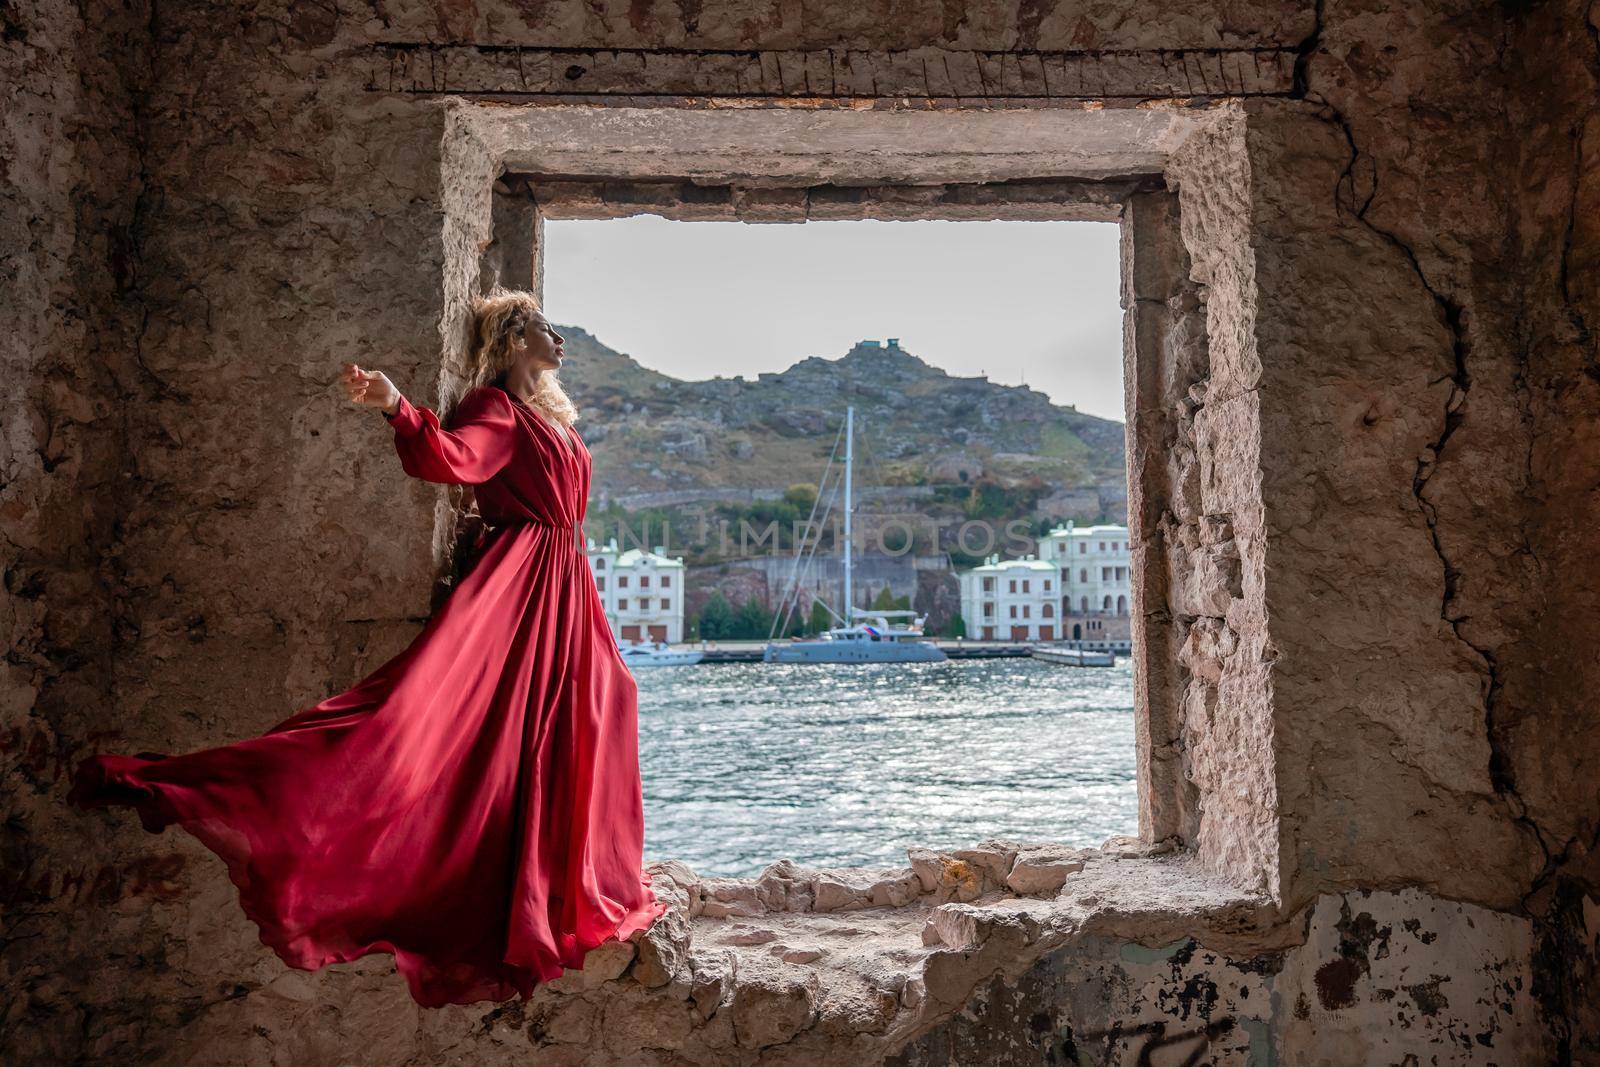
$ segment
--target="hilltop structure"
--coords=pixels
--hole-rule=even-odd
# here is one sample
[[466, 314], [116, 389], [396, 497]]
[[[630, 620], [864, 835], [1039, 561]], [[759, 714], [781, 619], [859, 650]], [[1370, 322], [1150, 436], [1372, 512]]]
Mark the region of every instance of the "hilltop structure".
[[1126, 484], [1123, 425], [1080, 412], [1035, 390], [949, 374], [901, 347], [899, 338], [859, 341], [839, 358], [807, 357], [780, 372], [698, 381], [680, 380], [647, 368], [579, 327], [566, 327], [569, 357], [562, 381], [583, 411], [583, 433], [596, 457], [594, 506], [646, 507], [770, 498], [820, 473], [847, 405], [861, 413], [862, 476], [867, 483], [914, 506], [935, 504], [937, 486], [968, 487], [981, 478], [998, 486], [1048, 484], [1031, 509], [1048, 520], [1125, 514]]

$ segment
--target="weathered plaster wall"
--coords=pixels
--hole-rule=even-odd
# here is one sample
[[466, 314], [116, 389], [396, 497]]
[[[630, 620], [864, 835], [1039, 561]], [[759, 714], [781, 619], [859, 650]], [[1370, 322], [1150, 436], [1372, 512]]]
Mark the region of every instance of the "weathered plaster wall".
[[[330, 388], [339, 358], [380, 359], [414, 395], [430, 397], [438, 354], [439, 166], [442, 113], [351, 93], [339, 114], [291, 69], [317, 27], [261, 21], [222, 41], [210, 10], [41, 7], [7, 10], [5, 400], [8, 675], [0, 747], [5, 762], [4, 973], [7, 1005], [0, 1046], [52, 1063], [157, 1039], [260, 966], [260, 947], [247, 924], [213, 926], [232, 903], [232, 889], [190, 841], [145, 839], [129, 824], [75, 817], [62, 807], [67, 771], [91, 749], [180, 750], [261, 730], [399, 649], [425, 613], [434, 568], [427, 527], [414, 521], [434, 500], [383, 463], [388, 429], [341, 411]], [[185, 962], [191, 936], [213, 964]], [[260, 87], [270, 79], [274, 104], [262, 107]]]
[[[905, 1062], [943, 1062], [969, 1038], [1040, 1063], [1036, 1014], [1086, 1031], [1239, 1019], [1213, 1036], [1223, 1059], [1265, 1046], [1287, 1062], [1352, 1032], [1382, 1055], [1431, 1052], [1488, 1031], [1508, 1063], [1595, 1052], [1597, 759], [1594, 469], [1600, 243], [1595, 13], [1581, 5], [1219, 3], [1214, 5], [548, 3], [294, 5], [5, 8], [4, 226], [4, 507], [9, 652], [0, 737], [6, 788], [1, 1043], [8, 1063], [120, 1058], [167, 1062], [525, 1059], [554, 1063], [872, 1062], [912, 1039]], [[1144, 92], [1240, 98], [1171, 168], [1209, 338], [1205, 388], [1176, 419], [1194, 455], [1177, 479], [1171, 543], [1209, 560], [1215, 578], [1171, 601], [1184, 618], [1183, 755], [1208, 801], [1161, 818], [1201, 849], [1202, 864], [1136, 878], [1117, 862], [1061, 871], [1062, 889], [1003, 890], [1017, 857], [942, 860], [903, 905], [842, 873], [775, 872], [760, 885], [709, 887], [680, 870], [678, 908], [647, 945], [620, 947], [572, 983], [595, 986], [558, 1024], [550, 989], [534, 1004], [417, 1012], [382, 956], [312, 976], [286, 970], [257, 944], [216, 861], [178, 834], [148, 838], [125, 815], [73, 816], [60, 807], [70, 759], [93, 748], [182, 750], [256, 732], [374, 667], [416, 632], [448, 543], [448, 508], [391, 462], [386, 427], [340, 405], [332, 380], [342, 358], [381, 366], [424, 403], [449, 392], [462, 306], [491, 233], [484, 147], [449, 117], [453, 91], [521, 92], [530, 74], [477, 44], [587, 48], [838, 49], [853, 91], [915, 97], [916, 73], [885, 51], [929, 47], [951, 62], [940, 90], [1045, 108], [1098, 92], [1124, 107]], [[701, 108], [762, 89], [770, 60], [786, 107], [836, 106], [836, 83], [810, 97], [770, 51], [756, 65], [678, 57]], [[543, 89], [602, 93], [598, 61], [543, 52]], [[1023, 68], [1024, 49], [1043, 49], [1079, 90]], [[815, 923], [817, 895], [861, 912], [859, 924]], [[1384, 962], [1367, 933], [1344, 934], [1364, 911], [1391, 930]], [[1519, 978], [1504, 1019], [1477, 998]], [[1200, 946], [1178, 966], [1147, 951], [1192, 939]], [[1075, 1001], [1067, 985], [1109, 978], [1106, 997]], [[1196, 1016], [1193, 983], [1216, 985], [1216, 1010]], [[612, 87], [652, 86], [643, 60]], [[924, 943], [926, 908], [973, 907], [944, 912]], [[1111, 1063], [1138, 1050], [1102, 1037]], [[771, 929], [805, 943], [770, 952]]]
[[1214, 1062], [1248, 1064], [1544, 1063], [1551, 1053], [1533, 1000], [1528, 962], [1532, 939], [1528, 921], [1411, 891], [1327, 895], [1295, 920], [1305, 941], [1293, 948], [1240, 956], [1214, 950], [1192, 936], [1150, 946], [1088, 934], [1014, 980], [992, 979], [951, 1023], [911, 1043], [887, 1062], [898, 1067], [980, 1062], [991, 1067], [1048, 1063], [1087, 1064]]
[[1600, 664], [1594, 656], [1566, 652], [1595, 646], [1600, 618], [1594, 568], [1600, 462], [1592, 416], [1600, 397], [1600, 140], [1600, 8], [1591, 3], [1540, 6], [1529, 13], [1516, 36], [1517, 74], [1525, 88], [1509, 103], [1510, 120], [1525, 132], [1508, 186], [1519, 198], [1514, 230], [1522, 265], [1515, 348], [1520, 422], [1526, 429], [1520, 496], [1533, 516], [1509, 550], [1511, 559], [1527, 567], [1542, 594], [1528, 607], [1525, 626], [1493, 631], [1490, 736], [1495, 748], [1493, 775], [1526, 826], [1537, 834], [1546, 862], [1522, 906], [1540, 919], [1535, 988], [1557, 1021], [1558, 1053], [1578, 1062], [1600, 1060], [1600, 722], [1592, 700]]
[[[1328, 17], [1306, 65], [1304, 102], [1252, 106], [1249, 129], [1258, 284], [1257, 339], [1261, 360], [1263, 490], [1272, 531], [1269, 564], [1280, 578], [1267, 594], [1281, 671], [1276, 673], [1285, 851], [1297, 876], [1290, 901], [1328, 885], [1409, 881], [1500, 906], [1513, 906], [1541, 866], [1539, 848], [1490, 774], [1491, 666], [1488, 632], [1526, 615], [1537, 576], [1506, 545], [1517, 538], [1527, 429], [1519, 424], [1514, 343], [1518, 273], [1505, 224], [1503, 99], [1510, 74], [1495, 67], [1496, 45], [1507, 28], [1497, 12], [1406, 7]], [[1469, 80], [1424, 75], [1430, 46], [1441, 40], [1482, 74]], [[1469, 587], [1486, 598], [1476, 609], [1461, 599]], [[1439, 115], [1438, 122], [1416, 122], [1419, 110]], [[1394, 42], [1395, 53], [1373, 50], [1379, 40]]]
[[[1261, 396], [1291, 392], [1296, 403], [1277, 405], [1263, 450], [1276, 582], [1269, 603], [1274, 641], [1304, 669], [1279, 674], [1278, 734], [1287, 854], [1293, 858], [1289, 904], [1336, 885], [1410, 883], [1540, 917], [1542, 952], [1563, 941], [1575, 951], [1540, 979], [1551, 1002], [1594, 1003], [1594, 929], [1573, 919], [1595, 895], [1600, 816], [1594, 773], [1600, 722], [1592, 707], [1595, 441], [1572, 417], [1596, 402], [1595, 259], [1597, 32], [1593, 5], [1569, 4], [1514, 13], [1468, 6], [1331, 11], [1305, 64], [1306, 104], [1250, 104], [1255, 183], [1262, 349], [1306, 354], [1280, 365], [1264, 360]], [[1430, 50], [1442, 45], [1479, 76], [1457, 80], [1430, 74]], [[1566, 1052], [1596, 1054], [1593, 1013], [1564, 1033]], [[1348, 310], [1334, 344], [1318, 346], [1330, 301]]]
[[[1521, 29], [1518, 70], [1527, 87], [1510, 102], [1509, 119], [1527, 133], [1508, 183], [1520, 211], [1513, 233], [1522, 262], [1515, 349], [1520, 437], [1525, 446], [1515, 484], [1530, 513], [1510, 545], [1499, 544], [1494, 559], [1510, 559], [1544, 593], [1527, 610], [1486, 634], [1496, 670], [1491, 735], [1496, 745], [1495, 775], [1526, 809], [1552, 855], [1576, 863], [1600, 849], [1595, 811], [1600, 791], [1600, 720], [1582, 694], [1593, 692], [1600, 665], [1593, 656], [1565, 656], [1561, 650], [1594, 645], [1598, 593], [1591, 578], [1600, 457], [1588, 420], [1600, 399], [1600, 359], [1595, 331], [1600, 324], [1600, 38], [1600, 9], [1557, 5], [1539, 9]], [[1473, 605], [1472, 614], [1487, 625], [1498, 613]], [[1560, 115], [1561, 121], [1539, 122], [1540, 115]]]
[[[128, 883], [154, 890], [171, 861], [142, 849], [102, 878], [113, 861], [96, 826], [59, 819], [65, 762], [112, 722], [114, 649], [133, 622], [115, 599], [124, 575], [117, 554], [128, 493], [123, 432], [139, 393], [136, 290], [143, 276], [137, 248], [146, 218], [138, 127], [150, 53], [146, 7], [138, 2], [96, 14], [49, 0], [0, 6], [0, 447], [0, 559], [5, 581], [0, 623], [7, 651], [0, 675], [0, 981], [5, 993], [0, 1019], [0, 1050], [9, 1048], [28, 1021], [33, 995], [58, 1005], [60, 1025], [27, 1042], [34, 1056], [66, 1058], [77, 1048], [70, 998], [40, 962], [52, 954], [89, 958], [98, 921], [93, 911], [68, 925], [59, 916], [80, 902], [109, 902]], [[67, 866], [75, 880], [57, 878]]]

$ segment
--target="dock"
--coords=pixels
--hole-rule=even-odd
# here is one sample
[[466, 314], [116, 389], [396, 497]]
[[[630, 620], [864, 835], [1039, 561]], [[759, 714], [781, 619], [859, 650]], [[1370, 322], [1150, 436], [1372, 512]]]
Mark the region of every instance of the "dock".
[[1115, 655], [1109, 651], [1099, 651], [1066, 647], [1054, 647], [1036, 646], [1031, 649], [1032, 656], [1043, 661], [1067, 666], [1084, 667], [1111, 667], [1115, 665]]
[[[1032, 644], [1013, 642], [935, 640], [931, 641], [951, 659], [1025, 658], [1031, 654]], [[767, 641], [756, 641], [717, 641], [705, 643], [691, 643], [682, 647], [704, 650], [703, 663], [761, 662]]]

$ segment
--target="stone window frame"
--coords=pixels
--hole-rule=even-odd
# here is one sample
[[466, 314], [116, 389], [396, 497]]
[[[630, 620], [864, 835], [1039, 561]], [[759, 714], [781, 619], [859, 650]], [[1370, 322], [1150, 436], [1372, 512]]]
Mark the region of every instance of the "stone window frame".
[[[1249, 231], [1244, 106], [1235, 102], [1018, 110], [974, 108], [800, 111], [778, 107], [520, 105], [459, 99], [448, 101], [441, 160], [444, 280], [439, 393], [448, 398], [461, 389], [470, 298], [496, 282], [543, 291], [545, 220], [618, 218], [649, 212], [672, 219], [764, 223], [874, 219], [1104, 221], [1120, 224], [1129, 518], [1138, 540], [1131, 552], [1139, 838], [1147, 852], [1176, 847], [1251, 901], [1280, 899], [1279, 839], [1260, 489], [1259, 419], [1250, 389], [1231, 385], [1253, 356], [1254, 263]], [[1024, 855], [1002, 846], [986, 877], [1003, 889]], [[861, 871], [866, 899], [896, 895]], [[919, 867], [923, 891], [941, 891]], [[710, 879], [750, 887], [763, 880]], [[455, 521], [445, 508], [434, 521]]]

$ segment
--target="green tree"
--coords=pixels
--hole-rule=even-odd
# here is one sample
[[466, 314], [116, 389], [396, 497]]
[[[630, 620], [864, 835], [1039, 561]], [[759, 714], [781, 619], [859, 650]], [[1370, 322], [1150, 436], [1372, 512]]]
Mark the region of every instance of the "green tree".
[[909, 595], [896, 597], [889, 586], [885, 585], [874, 598], [870, 605], [870, 610], [881, 611], [902, 611], [911, 610], [911, 599]]
[[797, 483], [789, 486], [783, 496], [784, 502], [790, 505], [798, 514], [799, 518], [804, 519], [815, 505], [817, 498], [817, 490], [814, 485], [803, 483]]
[[803, 635], [809, 632], [807, 626], [809, 620], [797, 610], [790, 616], [786, 628], [776, 636], [783, 638]]
[[1049, 491], [1043, 480], [1035, 477], [1016, 484], [1008, 484], [987, 475], [973, 482], [962, 505], [968, 519], [1006, 520], [1028, 516], [1033, 510], [1038, 500]]
[[702, 607], [698, 619], [698, 629], [700, 638], [708, 640], [726, 639], [732, 636], [731, 632], [734, 620], [732, 608], [720, 591], [714, 591]]
[[752, 598], [743, 603], [734, 611], [732, 621], [732, 631], [728, 636], [735, 639], [764, 639], [768, 636], [773, 624], [773, 614], [757, 600]]
[[820, 600], [813, 600], [807, 627], [807, 632], [813, 634], [820, 634], [833, 626], [833, 619], [825, 605]]
[[968, 635], [963, 615], [955, 614], [947, 620], [938, 636], [949, 638], [962, 638]]

